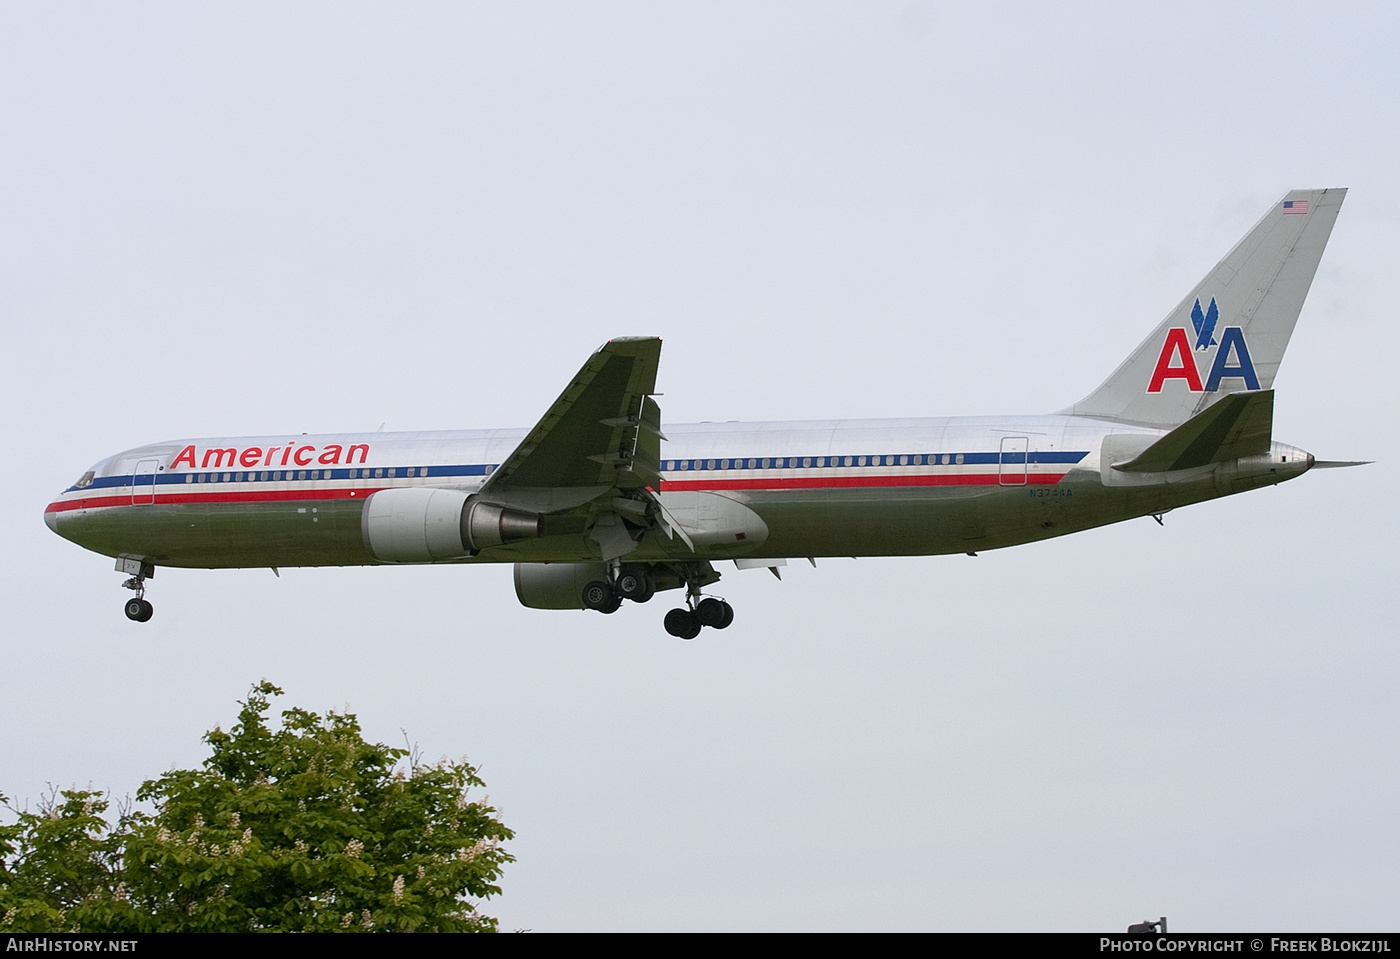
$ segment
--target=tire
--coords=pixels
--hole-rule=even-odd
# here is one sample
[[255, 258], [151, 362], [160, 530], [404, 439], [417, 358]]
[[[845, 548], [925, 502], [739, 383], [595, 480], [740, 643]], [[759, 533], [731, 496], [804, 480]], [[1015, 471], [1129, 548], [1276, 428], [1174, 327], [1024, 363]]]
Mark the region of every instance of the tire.
[[151, 603], [143, 599], [141, 602], [143, 607], [143, 611], [142, 615], [138, 621], [143, 623], [149, 621], [153, 615], [153, 607]]
[[623, 597], [637, 603], [645, 603], [652, 598], [656, 590], [655, 580], [645, 568], [624, 569], [618, 579], [617, 588]]
[[726, 619], [726, 613], [727, 604], [720, 600], [713, 598], [706, 598], [697, 605], [695, 615], [700, 625], [715, 628], [722, 628], [732, 621], [732, 609]]
[[615, 610], [620, 602], [611, 586], [603, 581], [595, 580], [586, 584], [582, 591], [581, 600], [585, 608], [606, 612], [611, 612]]
[[146, 608], [147, 604], [142, 599], [133, 597], [124, 604], [124, 612], [128, 619], [137, 622], [145, 622], [149, 617], [146, 613]]
[[664, 620], [665, 629], [671, 635], [686, 640], [694, 639], [701, 630], [700, 624], [693, 613], [685, 609], [677, 608], [668, 612]]

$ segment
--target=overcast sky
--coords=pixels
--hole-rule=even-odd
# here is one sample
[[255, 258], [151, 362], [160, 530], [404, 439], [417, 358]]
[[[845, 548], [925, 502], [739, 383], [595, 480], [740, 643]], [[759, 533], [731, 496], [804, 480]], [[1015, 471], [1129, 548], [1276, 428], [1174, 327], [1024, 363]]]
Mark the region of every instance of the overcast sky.
[[[280, 705], [356, 711], [371, 738], [473, 760], [516, 835], [501, 897], [484, 907], [507, 927], [552, 930], [1109, 930], [1166, 914], [1173, 930], [1391, 930], [1400, 925], [1400, 655], [1394, 623], [1397, 511], [1385, 480], [1399, 416], [1392, 366], [1400, 253], [1400, 17], [1394, 4], [932, 4], [886, 3], [3, 4], [0, 8], [0, 386], [9, 421], [0, 528], [9, 613], [0, 654], [0, 792], [31, 803], [52, 783], [133, 793], [143, 780], [204, 758], [203, 731], [231, 723], [251, 684], [265, 677], [288, 690]], [[1087, 394], [1285, 191], [1351, 187], [1276, 385], [1275, 438], [1328, 459], [1378, 459], [1372, 467], [1311, 473], [1286, 485], [1063, 539], [971, 557], [829, 560], [771, 575], [720, 566], [736, 623], [686, 644], [661, 630], [670, 596], [608, 616], [520, 608], [506, 567], [158, 571], [151, 623], [128, 623], [113, 562], [51, 534], [42, 507], [101, 457], [137, 445], [191, 435], [531, 426], [597, 345], [616, 335], [662, 335], [661, 406], [666, 421], [1051, 412]]]

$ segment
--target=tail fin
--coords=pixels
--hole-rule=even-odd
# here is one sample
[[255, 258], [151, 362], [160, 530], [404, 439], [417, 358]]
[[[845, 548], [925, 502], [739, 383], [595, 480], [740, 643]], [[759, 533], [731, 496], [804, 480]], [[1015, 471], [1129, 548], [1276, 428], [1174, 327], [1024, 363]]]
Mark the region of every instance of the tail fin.
[[1096, 391], [1062, 412], [1160, 428], [1175, 427], [1234, 391], [1270, 389], [1346, 192], [1342, 189], [1293, 190], [1269, 212], [1166, 318]]

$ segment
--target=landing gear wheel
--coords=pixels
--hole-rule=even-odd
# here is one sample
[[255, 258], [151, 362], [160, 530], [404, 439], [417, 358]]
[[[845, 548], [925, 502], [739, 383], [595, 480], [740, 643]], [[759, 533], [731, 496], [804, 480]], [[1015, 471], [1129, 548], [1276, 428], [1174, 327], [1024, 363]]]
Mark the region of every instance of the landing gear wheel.
[[643, 568], [624, 568], [617, 580], [616, 587], [622, 597], [637, 603], [644, 603], [650, 600], [656, 591], [655, 581], [650, 572]]
[[142, 598], [132, 598], [126, 602], [124, 609], [127, 618], [136, 622], [147, 622], [153, 617], [153, 606]]
[[666, 615], [664, 621], [665, 629], [669, 634], [685, 640], [692, 640], [701, 632], [701, 625], [695, 614], [686, 609], [678, 608], [670, 610]]
[[595, 580], [588, 583], [582, 591], [582, 602], [585, 607], [607, 614], [615, 612], [621, 606], [621, 598], [609, 583]]
[[734, 614], [731, 606], [727, 602], [713, 598], [706, 598], [696, 606], [695, 617], [701, 625], [717, 629], [724, 629], [732, 623]]

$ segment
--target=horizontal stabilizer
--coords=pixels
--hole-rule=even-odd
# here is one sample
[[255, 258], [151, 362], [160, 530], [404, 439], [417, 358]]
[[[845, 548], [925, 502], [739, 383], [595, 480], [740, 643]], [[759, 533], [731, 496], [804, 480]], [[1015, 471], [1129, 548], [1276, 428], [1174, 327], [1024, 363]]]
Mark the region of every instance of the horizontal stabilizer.
[[1314, 461], [1312, 468], [1316, 469], [1339, 468], [1344, 468], [1365, 465], [1372, 465], [1375, 461]]
[[1204, 466], [1210, 463], [1232, 461], [1240, 457], [1269, 453], [1271, 444], [1274, 390], [1230, 394], [1169, 432], [1127, 463], [1113, 464], [1113, 469], [1126, 472], [1166, 472]]

